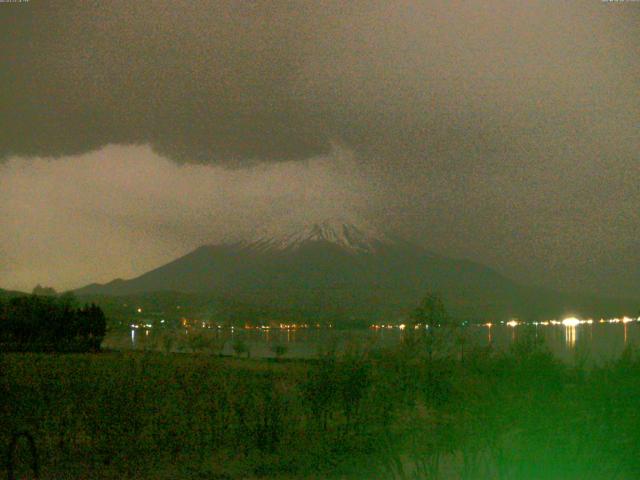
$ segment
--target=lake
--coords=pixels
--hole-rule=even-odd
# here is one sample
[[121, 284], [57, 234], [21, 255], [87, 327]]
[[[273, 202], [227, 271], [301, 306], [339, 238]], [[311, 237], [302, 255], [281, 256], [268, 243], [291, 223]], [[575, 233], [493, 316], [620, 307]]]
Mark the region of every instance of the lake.
[[[224, 346], [221, 351], [226, 355], [234, 355], [234, 345], [240, 340], [249, 350], [252, 357], [270, 358], [275, 356], [274, 349], [276, 345], [284, 347], [284, 358], [313, 358], [320, 352], [334, 348], [340, 352], [351, 344], [376, 347], [392, 347], [400, 342], [406, 332], [396, 326], [394, 328], [360, 329], [348, 330], [324, 328], [269, 329], [216, 329], [156, 329], [134, 328], [127, 332], [120, 331], [109, 334], [102, 345], [106, 348], [120, 350], [169, 350], [179, 352], [187, 352], [201, 349], [205, 351], [213, 345]], [[568, 362], [584, 359], [589, 363], [599, 363], [618, 357], [628, 345], [640, 345], [640, 325], [636, 319], [627, 319], [627, 321], [582, 323], [577, 325], [547, 324], [527, 325], [511, 325], [504, 324], [467, 326], [463, 329], [466, 345], [486, 346], [491, 344], [495, 349], [506, 349], [528, 330], [544, 339], [551, 351], [562, 360]]]

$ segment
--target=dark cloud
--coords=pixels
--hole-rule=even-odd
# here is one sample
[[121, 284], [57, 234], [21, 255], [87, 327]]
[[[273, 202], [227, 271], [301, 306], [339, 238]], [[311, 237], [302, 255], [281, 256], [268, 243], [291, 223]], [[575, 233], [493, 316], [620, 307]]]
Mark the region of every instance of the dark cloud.
[[595, 121], [608, 124], [617, 118], [618, 128], [627, 129], [637, 113], [638, 98], [632, 98], [638, 77], [637, 41], [638, 8], [616, 8], [598, 3], [519, 5], [495, 0], [488, 2], [320, 2], [215, 1], [127, 2], [39, 2], [3, 7], [2, 44], [7, 65], [2, 80], [4, 126], [0, 140], [3, 155], [41, 155], [81, 153], [109, 143], [146, 143], [180, 161], [203, 162], [302, 158], [328, 152], [331, 141], [344, 143], [368, 156], [442, 162], [484, 161], [491, 156], [521, 155], [536, 141], [582, 133]]
[[327, 135], [314, 129], [314, 119], [291, 98], [290, 84], [301, 55], [299, 43], [321, 6], [264, 2], [87, 2], [38, 3], [1, 11], [12, 26], [4, 31], [2, 40], [8, 63], [2, 83], [8, 106], [4, 114], [7, 123], [1, 143], [4, 154], [46, 155], [80, 153], [110, 143], [148, 143], [177, 159], [188, 161], [206, 161], [306, 157], [329, 149]]

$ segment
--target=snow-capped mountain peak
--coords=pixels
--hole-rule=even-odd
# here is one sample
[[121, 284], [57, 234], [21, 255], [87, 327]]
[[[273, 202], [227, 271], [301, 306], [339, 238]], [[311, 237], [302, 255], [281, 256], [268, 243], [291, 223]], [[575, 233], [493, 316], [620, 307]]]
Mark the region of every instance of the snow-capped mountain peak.
[[386, 236], [370, 225], [364, 222], [352, 223], [344, 219], [329, 219], [319, 222], [284, 226], [276, 225], [268, 225], [256, 230], [241, 240], [233, 243], [249, 248], [260, 250], [282, 250], [297, 249], [311, 242], [328, 242], [339, 246], [344, 249], [354, 252], [374, 252], [383, 245], [393, 243]]

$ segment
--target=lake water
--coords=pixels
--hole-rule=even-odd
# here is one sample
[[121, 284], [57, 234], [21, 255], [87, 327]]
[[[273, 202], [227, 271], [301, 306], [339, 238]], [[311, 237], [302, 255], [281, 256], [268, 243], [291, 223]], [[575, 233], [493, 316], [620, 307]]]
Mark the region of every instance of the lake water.
[[[284, 347], [284, 358], [309, 358], [317, 356], [319, 352], [334, 348], [338, 351], [344, 350], [349, 344], [377, 347], [392, 347], [401, 341], [406, 332], [398, 328], [343, 330], [322, 328], [274, 329], [193, 329], [165, 330], [139, 328], [124, 332], [115, 332], [108, 335], [103, 344], [105, 348], [120, 350], [169, 350], [179, 352], [189, 352], [194, 350], [213, 351], [224, 345], [221, 352], [226, 355], [234, 355], [234, 346], [240, 339], [248, 349], [252, 357], [274, 357], [275, 345]], [[510, 326], [503, 324], [488, 326], [469, 326], [464, 329], [466, 345], [486, 346], [490, 344], [497, 349], [505, 349], [527, 331], [544, 339], [551, 351], [562, 360], [570, 362], [583, 358], [589, 363], [598, 363], [618, 357], [628, 345], [640, 345], [640, 325], [636, 320], [628, 322], [580, 324], [575, 326], [555, 325], [528, 325]]]

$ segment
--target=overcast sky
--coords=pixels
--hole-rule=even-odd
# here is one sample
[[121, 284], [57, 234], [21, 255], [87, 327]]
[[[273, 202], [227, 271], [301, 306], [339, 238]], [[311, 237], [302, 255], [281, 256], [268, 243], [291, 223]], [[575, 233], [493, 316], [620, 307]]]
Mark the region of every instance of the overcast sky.
[[33, 0], [26, 3], [0, 3], [0, 287], [30, 290], [37, 282], [64, 289], [143, 273], [201, 245], [240, 235], [261, 223], [352, 214], [397, 231], [439, 253], [481, 261], [522, 282], [640, 297], [640, 2], [449, 0], [391, 2], [387, 1], [172, 1], [48, 2]]

